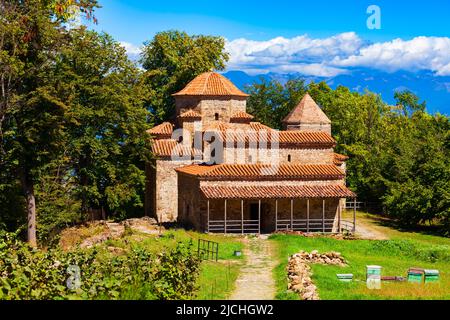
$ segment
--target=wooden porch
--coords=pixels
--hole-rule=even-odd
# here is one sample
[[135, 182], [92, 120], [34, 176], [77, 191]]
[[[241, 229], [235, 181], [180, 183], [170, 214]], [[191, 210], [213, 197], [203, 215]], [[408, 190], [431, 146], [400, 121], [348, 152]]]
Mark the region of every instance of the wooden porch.
[[[294, 200], [299, 200], [293, 198], [288, 200], [290, 201], [290, 210], [289, 215], [280, 215], [279, 208], [279, 201], [284, 201], [287, 199], [271, 199], [275, 204], [273, 212], [262, 212], [262, 206], [269, 199], [260, 199], [252, 201], [257, 203], [257, 216], [249, 219], [248, 214], [245, 212], [244, 199], [240, 199], [240, 216], [238, 220], [235, 215], [230, 218], [229, 211], [229, 201], [235, 201], [238, 199], [207, 199], [207, 215], [206, 232], [216, 233], [253, 234], [259, 234], [263, 233], [262, 226], [264, 215], [273, 214], [274, 216], [273, 230], [270, 232], [287, 231], [318, 232], [325, 233], [340, 233], [345, 232], [354, 233], [356, 226], [356, 205], [353, 206], [353, 221], [343, 220], [342, 215], [343, 205], [341, 201], [338, 202], [336, 215], [332, 218], [327, 218], [326, 213], [326, 209], [328, 198], [320, 199], [322, 205], [320, 218], [312, 217], [310, 203], [311, 199], [306, 199], [306, 210], [301, 214], [295, 213]], [[223, 201], [223, 215], [219, 217], [217, 214], [211, 216], [211, 201]], [[357, 202], [355, 197], [352, 201]], [[341, 199], [332, 199], [335, 201]]]

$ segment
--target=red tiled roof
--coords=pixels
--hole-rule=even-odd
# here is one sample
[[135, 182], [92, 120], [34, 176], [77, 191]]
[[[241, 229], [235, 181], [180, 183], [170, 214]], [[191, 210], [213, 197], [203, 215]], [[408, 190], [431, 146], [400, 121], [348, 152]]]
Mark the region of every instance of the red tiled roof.
[[158, 140], [154, 140], [151, 145], [152, 151], [154, 154], [160, 157], [171, 157], [172, 155], [183, 156], [188, 156], [202, 155], [201, 151], [180, 143], [173, 139], [162, 139]]
[[248, 95], [243, 92], [236, 87], [232, 82], [223, 76], [217, 73], [213, 72], [207, 72], [199, 75], [186, 85], [186, 87], [177, 93], [173, 94], [175, 96], [191, 95], [210, 96], [232, 96], [247, 97]]
[[334, 158], [333, 160], [335, 165], [342, 165], [345, 161], [349, 159], [349, 157], [348, 156], [336, 153], [334, 153]]
[[270, 198], [274, 199], [279, 198], [354, 198], [356, 195], [346, 187], [342, 185], [314, 186], [309, 186], [304, 185], [300, 186], [201, 186], [200, 188], [202, 193], [205, 198], [210, 199], [266, 199]]
[[224, 179], [228, 180], [233, 179], [262, 179], [260, 178], [282, 179], [331, 180], [335, 180], [344, 179], [344, 172], [335, 165], [314, 165], [310, 164], [306, 165], [298, 164], [284, 164], [277, 166], [273, 166], [270, 164], [227, 164], [211, 165], [195, 164], [186, 166], [176, 169], [176, 171], [182, 173], [206, 179]]
[[231, 116], [230, 121], [234, 122], [237, 121], [242, 122], [240, 121], [249, 122], [255, 117], [245, 112], [241, 111], [236, 113]]
[[201, 119], [201, 114], [194, 110], [190, 109], [189, 110], [185, 112], [178, 116], [183, 120], [190, 120]]
[[173, 130], [173, 124], [169, 122], [165, 122], [152, 128], [146, 131], [148, 133], [157, 138], [170, 138], [172, 134]]
[[307, 93], [296, 107], [283, 119], [283, 123], [291, 124], [306, 123], [311, 123], [315, 124], [319, 123], [326, 124], [330, 124], [331, 122], [329, 119], [308, 93]]

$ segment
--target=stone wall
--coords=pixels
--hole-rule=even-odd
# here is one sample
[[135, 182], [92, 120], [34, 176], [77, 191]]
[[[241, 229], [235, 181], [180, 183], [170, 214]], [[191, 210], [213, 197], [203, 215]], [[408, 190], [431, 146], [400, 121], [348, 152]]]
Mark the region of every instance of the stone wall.
[[178, 175], [178, 184], [177, 188], [178, 198], [178, 221], [187, 227], [192, 227], [200, 231], [205, 231], [207, 218], [206, 215], [207, 212], [206, 201], [199, 193], [199, 180], [190, 176], [182, 175]]
[[331, 124], [319, 124], [321, 123], [313, 124], [303, 123], [301, 124], [294, 124], [296, 125], [289, 124], [285, 126], [285, 129], [289, 131], [291, 130], [300, 131], [307, 131], [312, 132], [310, 131], [317, 132], [325, 132], [331, 135]]
[[229, 148], [225, 147], [224, 152], [224, 163], [275, 163], [286, 164], [290, 163], [295, 164], [333, 164], [334, 154], [332, 148], [321, 149], [315, 148], [316, 149], [308, 148], [287, 148], [259, 150], [254, 148]]
[[176, 221], [178, 214], [178, 197], [177, 192], [178, 180], [176, 168], [191, 164], [193, 161], [181, 161], [159, 160], [155, 161], [156, 169], [149, 169], [147, 186], [149, 187], [146, 192], [146, 208], [148, 208], [147, 215], [153, 217], [159, 221], [166, 222], [171, 222]]
[[200, 102], [202, 118], [203, 125], [207, 125], [216, 120], [215, 115], [217, 112], [218, 116], [218, 120], [229, 123], [230, 121], [230, 117], [237, 112], [243, 111], [244, 113], [246, 110], [246, 97], [240, 98], [230, 99], [230, 97], [208, 97]]

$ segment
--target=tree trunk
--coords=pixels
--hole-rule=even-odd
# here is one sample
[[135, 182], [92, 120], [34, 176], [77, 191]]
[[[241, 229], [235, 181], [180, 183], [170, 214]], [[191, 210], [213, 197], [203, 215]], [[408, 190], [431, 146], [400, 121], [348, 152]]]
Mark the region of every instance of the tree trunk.
[[29, 175], [23, 172], [21, 175], [21, 181], [24, 194], [26, 199], [27, 221], [27, 240], [29, 244], [33, 247], [37, 247], [36, 226], [36, 207], [34, 189], [34, 185], [31, 179], [29, 179]]

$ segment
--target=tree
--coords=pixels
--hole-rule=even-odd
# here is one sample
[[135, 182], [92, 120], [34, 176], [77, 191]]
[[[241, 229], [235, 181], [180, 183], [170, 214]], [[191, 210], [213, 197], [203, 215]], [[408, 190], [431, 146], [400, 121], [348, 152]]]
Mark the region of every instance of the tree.
[[424, 112], [426, 108], [426, 102], [424, 101], [420, 103], [419, 102], [419, 97], [410, 91], [408, 90], [405, 90], [401, 91], [397, 91], [394, 93], [394, 97], [396, 101], [398, 106], [400, 107], [403, 112], [404, 116], [411, 116], [414, 112], [421, 111], [419, 112]]
[[60, 47], [65, 41], [66, 31], [62, 26], [71, 16], [67, 10], [74, 7], [80, 8], [84, 13], [90, 16], [97, 4], [95, 0], [42, 1], [38, 0], [18, 1], [8, 1], [0, 0], [0, 7], [2, 14], [0, 21], [0, 84], [1, 90], [0, 113], [0, 166], [13, 171], [10, 176], [18, 176], [26, 200], [27, 222], [27, 237], [30, 244], [36, 247], [36, 210], [35, 191], [36, 175], [40, 168], [53, 159], [61, 145], [62, 121], [65, 105], [55, 93], [51, 75], [55, 57]]
[[146, 84], [151, 94], [148, 100], [149, 107], [156, 123], [171, 119], [174, 115], [175, 106], [172, 94], [182, 89], [188, 82], [201, 73], [214, 70], [223, 70], [229, 57], [224, 50], [224, 39], [221, 37], [198, 35], [189, 36], [187, 33], [178, 31], [166, 31], [156, 34], [151, 41], [146, 42], [142, 53], [141, 62], [143, 67], [146, 71]]
[[144, 105], [147, 90], [142, 81], [141, 72], [127, 57], [125, 49], [109, 35], [88, 31], [84, 27], [71, 31], [69, 44], [64, 47], [56, 62], [58, 84], [57, 90], [67, 103], [66, 122], [66, 152], [69, 159], [69, 167], [74, 170], [72, 174], [76, 180], [76, 192], [82, 202], [82, 210], [85, 214], [90, 208], [103, 209], [107, 212], [124, 214], [126, 208], [142, 208], [145, 177], [143, 165], [150, 155], [146, 130], [148, 126], [146, 122], [148, 113]]
[[284, 85], [275, 80], [269, 81], [261, 77], [259, 84], [258, 82], [246, 87], [246, 91], [250, 94], [247, 104], [248, 112], [255, 116], [255, 120], [259, 121], [273, 128], [282, 129], [282, 121], [287, 115], [300, 101], [303, 96], [306, 93], [305, 80], [297, 79], [290, 80]]

